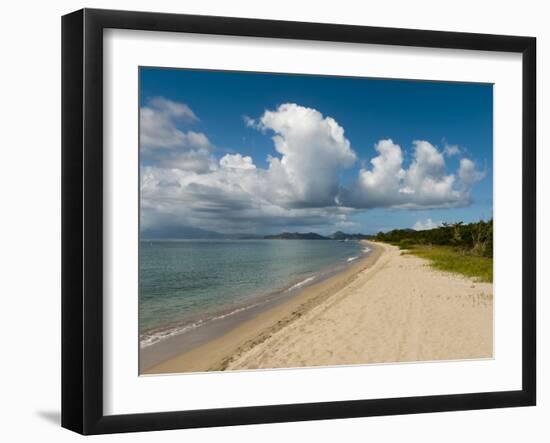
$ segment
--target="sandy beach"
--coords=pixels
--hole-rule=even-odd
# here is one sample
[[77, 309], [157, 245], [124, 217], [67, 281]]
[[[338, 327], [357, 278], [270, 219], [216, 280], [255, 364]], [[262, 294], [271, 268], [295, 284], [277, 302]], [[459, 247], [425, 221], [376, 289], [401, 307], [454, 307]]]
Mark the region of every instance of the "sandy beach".
[[426, 260], [403, 253], [396, 247], [385, 244], [368, 242], [374, 252], [349, 268], [305, 289], [297, 295], [241, 324], [223, 336], [148, 369], [145, 374], [323, 366], [396, 362], [491, 358], [493, 354], [493, 284], [481, 283], [459, 275], [433, 270]]

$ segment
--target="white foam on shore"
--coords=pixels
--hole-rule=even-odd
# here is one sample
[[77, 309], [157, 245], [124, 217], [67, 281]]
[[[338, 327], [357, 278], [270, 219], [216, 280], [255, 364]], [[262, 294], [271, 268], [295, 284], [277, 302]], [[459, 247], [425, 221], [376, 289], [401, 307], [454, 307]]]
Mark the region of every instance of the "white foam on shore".
[[286, 292], [288, 292], [301, 287], [310, 282], [314, 280], [316, 278], [313, 276], [311, 277], [309, 277], [293, 285], [286, 290]]
[[[257, 306], [264, 303], [260, 302], [237, 308], [222, 314], [197, 320], [191, 323], [145, 333], [140, 336], [140, 348], [146, 348], [172, 337], [182, 334], [217, 320], [220, 320]], [[284, 292], [287, 293], [298, 289], [314, 281], [319, 276], [315, 275], [306, 278], [288, 287]], [[362, 256], [353, 256], [346, 259], [347, 264], [354, 261]], [[373, 250], [368, 246], [363, 248], [362, 252], [365, 254]]]
[[164, 330], [145, 335], [140, 338], [140, 348], [145, 348], [161, 341], [170, 337], [181, 334], [187, 331], [198, 327], [204, 323], [204, 320], [200, 320], [184, 326], [171, 328], [171, 329]]
[[261, 303], [254, 303], [256, 304], [251, 304], [244, 307], [237, 308], [229, 312], [205, 319], [201, 319], [189, 324], [147, 334], [145, 334], [140, 339], [140, 348], [145, 348], [171, 337], [179, 335], [213, 321], [220, 320], [243, 311], [250, 309], [259, 305]]

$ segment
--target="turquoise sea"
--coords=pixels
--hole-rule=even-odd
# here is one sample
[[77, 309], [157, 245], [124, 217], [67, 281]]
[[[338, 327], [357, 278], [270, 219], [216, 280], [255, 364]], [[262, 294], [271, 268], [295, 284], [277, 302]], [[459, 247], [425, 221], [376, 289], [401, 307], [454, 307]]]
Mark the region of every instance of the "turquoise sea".
[[141, 241], [139, 256], [139, 312], [140, 346], [144, 348], [170, 337], [184, 333], [273, 300], [290, 296], [298, 290], [350, 265], [356, 259], [367, 253], [369, 249], [359, 242], [351, 241], [346, 242], [327, 240], [260, 240], [199, 240]]

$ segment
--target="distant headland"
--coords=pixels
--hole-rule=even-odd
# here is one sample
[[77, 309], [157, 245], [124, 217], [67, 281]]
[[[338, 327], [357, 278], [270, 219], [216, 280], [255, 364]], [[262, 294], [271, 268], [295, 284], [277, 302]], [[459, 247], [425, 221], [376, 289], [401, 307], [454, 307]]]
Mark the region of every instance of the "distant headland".
[[292, 233], [288, 232], [284, 232], [279, 234], [271, 235], [267, 235], [262, 238], [266, 239], [272, 239], [295, 240], [365, 240], [373, 238], [373, 235], [359, 234], [360, 233], [352, 234], [348, 234], [341, 231], [337, 231], [329, 236], [324, 236], [313, 232], [303, 233], [296, 232]]

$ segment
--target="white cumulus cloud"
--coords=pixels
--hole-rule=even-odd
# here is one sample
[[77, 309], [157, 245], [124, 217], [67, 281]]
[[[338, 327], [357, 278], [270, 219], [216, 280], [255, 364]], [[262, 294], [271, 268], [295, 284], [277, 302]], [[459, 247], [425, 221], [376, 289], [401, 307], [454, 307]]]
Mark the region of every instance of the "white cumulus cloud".
[[252, 158], [249, 156], [244, 156], [244, 157], [240, 154], [228, 154], [220, 159], [220, 165], [225, 168], [242, 169], [257, 169], [253, 162]]
[[359, 177], [356, 184], [351, 191], [349, 200], [344, 199], [344, 203], [354, 207], [363, 207], [365, 208], [383, 206], [390, 206], [398, 204], [404, 199], [403, 195], [413, 191], [404, 187], [403, 180], [405, 173], [403, 166], [403, 154], [399, 145], [393, 143], [392, 139], [380, 140], [375, 146], [375, 150], [379, 155], [370, 160], [372, 167], [369, 169], [364, 168], [359, 171]]
[[178, 123], [191, 123], [199, 121], [192, 110], [185, 104], [172, 101], [162, 97], [154, 97], [148, 101], [146, 105], [141, 107], [140, 112], [140, 143], [141, 149], [146, 151], [157, 148], [200, 147], [204, 148], [209, 146], [208, 138], [204, 134], [191, 131], [186, 132], [177, 128]]
[[269, 167], [270, 179], [274, 182], [287, 188], [295, 205], [318, 206], [316, 207], [335, 205], [339, 188], [338, 177], [340, 169], [352, 166], [356, 159], [356, 155], [344, 133], [344, 129], [330, 116], [325, 117], [317, 110], [290, 103], [280, 105], [275, 111], [266, 111], [259, 120], [260, 129], [274, 132], [272, 138], [275, 149], [282, 157], [269, 157], [270, 169]]
[[171, 150], [158, 156], [151, 156], [156, 161], [157, 165], [165, 168], [186, 171], [192, 171], [198, 173], [206, 173], [215, 170], [217, 167], [216, 159], [212, 156], [209, 149], [203, 148], [197, 148], [199, 149], [179, 150]]
[[475, 163], [471, 160], [467, 158], [462, 158], [460, 161], [460, 165], [459, 169], [458, 174], [461, 180], [465, 187], [470, 188], [476, 183], [482, 180], [486, 175], [486, 171], [481, 171], [477, 169]]
[[265, 112], [256, 119], [244, 117], [245, 125], [272, 138], [274, 150], [267, 156], [267, 167], [258, 167], [252, 157], [236, 153], [216, 157], [216, 152], [205, 134], [188, 130], [186, 126], [197, 122], [198, 118], [187, 105], [156, 97], [141, 108], [141, 154], [146, 161], [141, 168], [141, 227], [145, 229], [167, 226], [191, 226], [227, 232], [264, 232], [293, 227], [297, 230], [325, 226], [354, 227], [350, 215], [372, 208], [441, 208], [468, 205], [472, 186], [486, 175], [470, 159], [462, 158], [457, 173], [448, 173], [445, 162], [445, 153], [427, 141], [414, 141], [411, 160], [405, 165], [405, 151], [390, 139], [379, 140], [374, 146], [376, 154], [347, 186], [341, 185], [340, 174], [357, 163], [357, 156], [345, 134], [344, 129], [333, 117], [324, 115], [317, 110], [292, 103], [286, 103]]
[[450, 145], [446, 144], [444, 147], [444, 151], [443, 149], [444, 154], [450, 157], [458, 155], [462, 153], [464, 151], [457, 145]]
[[471, 184], [480, 179], [481, 174], [470, 160], [461, 165], [458, 175], [460, 180], [452, 173], [447, 173], [444, 155], [433, 145], [427, 141], [420, 140], [412, 142], [414, 147], [412, 160], [407, 169], [404, 165], [404, 155], [401, 147], [390, 139], [378, 141], [374, 148], [379, 154], [370, 161], [372, 167], [361, 169], [355, 185], [343, 193], [342, 203], [351, 207], [360, 208], [390, 207], [418, 209], [423, 208], [443, 208], [463, 206], [469, 203]]
[[443, 225], [441, 221], [437, 222], [435, 222], [430, 218], [425, 219], [427, 220], [419, 220], [413, 225], [412, 229], [416, 230], [417, 231], [429, 230], [437, 228]]

